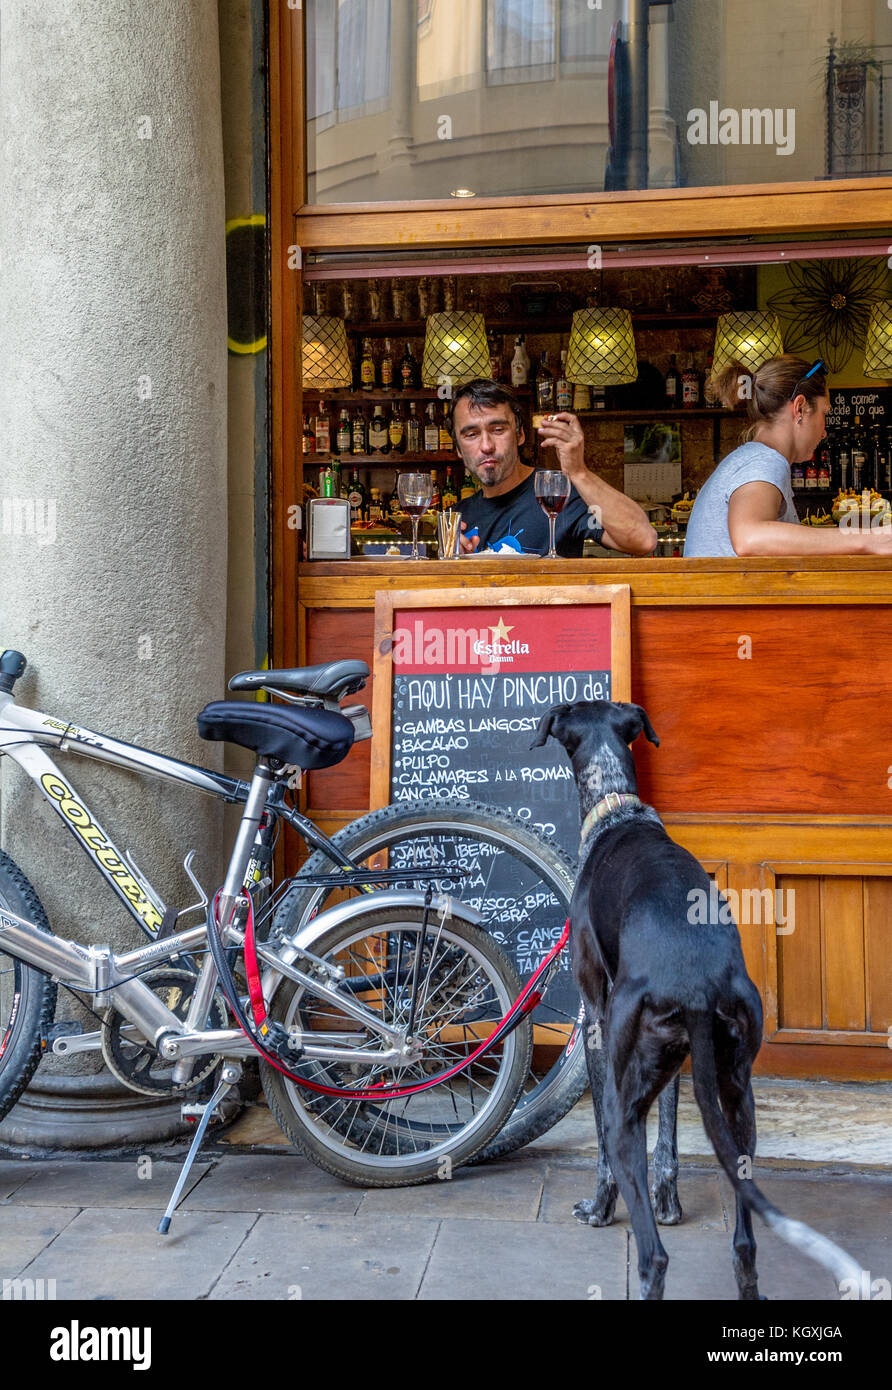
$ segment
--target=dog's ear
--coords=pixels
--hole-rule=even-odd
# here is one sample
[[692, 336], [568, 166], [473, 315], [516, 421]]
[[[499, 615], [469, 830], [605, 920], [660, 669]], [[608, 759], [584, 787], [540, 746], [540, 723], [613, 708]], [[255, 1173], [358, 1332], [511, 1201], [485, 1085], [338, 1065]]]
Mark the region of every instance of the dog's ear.
[[617, 731], [627, 744], [631, 744], [643, 731], [651, 743], [659, 747], [659, 739], [652, 726], [645, 710], [639, 705], [628, 703], [615, 703], [610, 707], [614, 713], [615, 724]]
[[543, 746], [552, 734], [552, 728], [554, 720], [561, 710], [562, 706], [555, 706], [540, 718], [535, 737], [530, 746], [530, 750]]

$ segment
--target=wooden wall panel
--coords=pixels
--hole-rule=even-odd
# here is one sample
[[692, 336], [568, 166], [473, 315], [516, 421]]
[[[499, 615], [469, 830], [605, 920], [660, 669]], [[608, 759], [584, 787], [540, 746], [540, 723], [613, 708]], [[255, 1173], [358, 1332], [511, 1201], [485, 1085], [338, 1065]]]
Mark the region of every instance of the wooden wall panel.
[[863, 884], [861, 879], [837, 879], [825, 877], [822, 884], [822, 945], [826, 1028], [862, 1031], [866, 1028], [866, 1009], [864, 951]]
[[[632, 700], [645, 706], [662, 743], [658, 750], [640, 739], [635, 751], [641, 794], [661, 811], [892, 814], [892, 792], [888, 785], [889, 752], [884, 740], [876, 737], [876, 710], [892, 706], [892, 607], [827, 606], [632, 607]], [[751, 639], [752, 659], [738, 658], [742, 637]]]
[[[321, 609], [307, 608], [305, 620], [305, 648], [300, 657], [300, 664], [312, 665], [340, 659], [363, 659], [372, 669], [373, 611], [368, 609]], [[344, 762], [333, 767], [307, 776], [304, 795], [305, 806], [312, 812], [334, 812], [351, 821], [369, 809], [370, 741], [356, 745]], [[371, 712], [372, 684], [370, 679], [364, 691], [348, 699], [347, 703], [364, 703]]]
[[868, 1021], [872, 1032], [879, 1033], [887, 1032], [892, 1024], [892, 879], [872, 877], [864, 881], [865, 944], [867, 963], [868, 997]]
[[821, 880], [816, 876], [777, 877], [776, 886], [783, 894], [786, 903], [788, 893], [793, 892], [795, 908], [794, 929], [790, 934], [777, 936], [778, 1000], [778, 1021], [780, 1027], [821, 1029], [823, 1025], [821, 970]]

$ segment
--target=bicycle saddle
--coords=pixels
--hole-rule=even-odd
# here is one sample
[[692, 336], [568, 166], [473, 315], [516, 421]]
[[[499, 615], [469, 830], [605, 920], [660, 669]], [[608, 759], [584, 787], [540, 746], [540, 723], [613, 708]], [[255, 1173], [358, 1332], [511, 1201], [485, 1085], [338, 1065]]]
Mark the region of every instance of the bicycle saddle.
[[326, 768], [344, 760], [354, 742], [354, 726], [345, 716], [328, 710], [246, 702], [215, 701], [208, 704], [197, 718], [199, 735], [206, 740], [231, 742], [305, 770]]
[[362, 689], [370, 672], [366, 663], [358, 660], [341, 660], [302, 668], [246, 671], [232, 676], [227, 687], [234, 691], [254, 691], [266, 685], [300, 694], [313, 694], [325, 698], [339, 699]]

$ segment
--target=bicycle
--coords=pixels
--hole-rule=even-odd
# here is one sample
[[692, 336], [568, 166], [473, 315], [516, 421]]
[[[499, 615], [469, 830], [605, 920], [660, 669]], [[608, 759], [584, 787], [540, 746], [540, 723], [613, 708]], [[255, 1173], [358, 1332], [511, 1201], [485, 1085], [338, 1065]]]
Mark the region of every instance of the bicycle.
[[[372, 732], [366, 708], [339, 704], [366, 683], [368, 666], [355, 660], [280, 672], [244, 672], [230, 681], [231, 690], [265, 690], [284, 703], [216, 702], [199, 716], [202, 736], [238, 742], [259, 754], [250, 784], [16, 705], [12, 689], [27, 665], [19, 652], [0, 655], [0, 753], [12, 757], [35, 782], [152, 944], [120, 954], [54, 938], [36, 892], [9, 856], [0, 855], [0, 1117], [12, 1108], [50, 1042], [56, 1054], [99, 1049], [113, 1074], [129, 1088], [153, 1095], [198, 1093], [218, 1077], [210, 1102], [190, 1106], [198, 1128], [166, 1222], [218, 1102], [241, 1075], [241, 1059], [258, 1053], [269, 1106], [287, 1137], [313, 1160], [345, 1179], [365, 1185], [402, 1185], [442, 1175], [444, 1158], [454, 1166], [491, 1151], [495, 1137], [518, 1108], [527, 1130], [542, 1120], [541, 1105], [524, 1106], [531, 1051], [530, 997], [501, 947], [483, 929], [484, 914], [448, 891], [466, 871], [437, 852], [427, 866], [420, 860], [438, 842], [415, 833], [426, 821], [410, 808], [386, 808], [329, 839], [287, 800], [296, 770], [332, 766]], [[199, 900], [188, 908], [167, 907], [128, 853], [123, 855], [46, 752], [49, 746], [195, 787], [244, 809], [222, 888], [211, 903], [192, 870], [192, 851], [183, 862]], [[463, 808], [462, 833], [544, 867], [565, 900], [572, 890], [572, 872], [558, 852], [492, 808]], [[106, 1002], [99, 1032], [81, 1033], [65, 1022], [52, 1027], [57, 983]], [[281, 823], [290, 824], [315, 852], [297, 876], [272, 889], [273, 846]], [[265, 972], [248, 982], [254, 1021], [247, 1019], [231, 963], [250, 943]], [[370, 854], [404, 860], [398, 868], [363, 867], [358, 852], [372, 846]], [[434, 822], [445, 836], [457, 834], [448, 812], [439, 812]], [[564, 1047], [560, 1093], [567, 1096], [568, 1059], [576, 1054]], [[182, 931], [178, 920], [197, 911], [205, 920]], [[264, 1024], [272, 1052], [258, 1048], [257, 1030]], [[537, 1098], [555, 1104], [554, 1077]]]

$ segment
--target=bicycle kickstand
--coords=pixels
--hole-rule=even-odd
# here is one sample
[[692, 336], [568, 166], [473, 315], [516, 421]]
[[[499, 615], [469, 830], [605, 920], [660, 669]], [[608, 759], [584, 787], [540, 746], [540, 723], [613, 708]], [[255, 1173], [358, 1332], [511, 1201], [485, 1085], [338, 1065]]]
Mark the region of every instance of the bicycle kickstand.
[[159, 1233], [165, 1235], [169, 1232], [171, 1221], [188, 1177], [202, 1143], [210, 1120], [216, 1108], [230, 1089], [234, 1086], [241, 1077], [242, 1067], [236, 1063], [224, 1063], [220, 1081], [207, 1104], [197, 1126], [192, 1142], [165, 1212], [157, 1229]]

